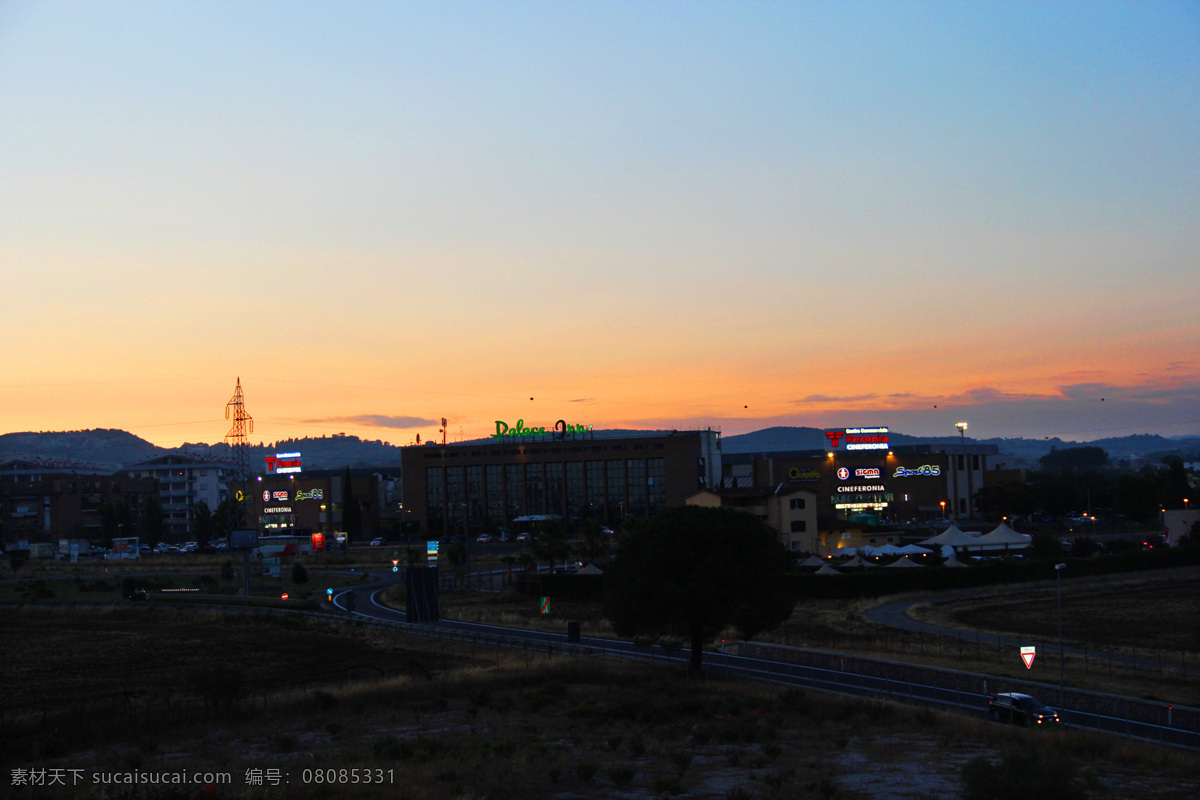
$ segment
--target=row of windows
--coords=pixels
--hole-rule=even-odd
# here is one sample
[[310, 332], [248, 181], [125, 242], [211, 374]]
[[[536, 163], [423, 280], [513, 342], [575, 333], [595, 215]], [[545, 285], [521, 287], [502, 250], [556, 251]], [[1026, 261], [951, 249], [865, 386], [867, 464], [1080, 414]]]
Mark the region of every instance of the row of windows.
[[604, 461], [584, 461], [454, 467], [426, 467], [427, 490], [426, 495], [430, 526], [435, 530], [451, 522], [473, 526], [490, 521], [496, 523], [527, 515], [553, 514], [564, 517], [595, 516], [618, 523], [627, 516], [649, 516], [666, 507], [665, 459], [616, 459]]
[[[547, 454], [592, 452], [635, 450], [647, 450], [647, 444], [635, 444], [627, 446], [623, 444], [606, 445], [543, 447], [528, 447], [497, 451], [464, 451], [447, 448], [444, 452], [441, 448], [431, 447], [424, 455], [425, 459], [460, 458], [473, 458], [494, 457], [507, 455], [512, 456], [529, 456]], [[649, 448], [655, 450], [661, 450], [665, 448], [664, 443], [652, 443]]]

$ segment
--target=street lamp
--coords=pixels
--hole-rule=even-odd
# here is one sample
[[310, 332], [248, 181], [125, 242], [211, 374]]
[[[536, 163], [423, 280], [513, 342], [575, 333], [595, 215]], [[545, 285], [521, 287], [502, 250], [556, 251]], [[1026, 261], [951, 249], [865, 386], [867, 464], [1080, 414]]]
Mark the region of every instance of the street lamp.
[[1062, 614], [1061, 589], [1061, 571], [1066, 568], [1066, 563], [1060, 563], [1055, 565], [1056, 578], [1056, 589], [1058, 609], [1058, 626], [1060, 645], [1060, 686], [1059, 709], [1065, 718], [1064, 693], [1064, 656]]
[[944, 501], [940, 501], [941, 511], [942, 509], [943, 520], [947, 519], [946, 518], [946, 501], [942, 500]]

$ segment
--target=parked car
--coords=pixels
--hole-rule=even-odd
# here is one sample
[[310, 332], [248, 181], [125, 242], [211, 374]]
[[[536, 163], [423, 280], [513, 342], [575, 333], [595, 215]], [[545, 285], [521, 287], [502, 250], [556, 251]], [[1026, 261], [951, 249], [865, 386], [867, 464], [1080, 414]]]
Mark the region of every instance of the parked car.
[[529, 533], [524, 533], [517, 534], [516, 541], [521, 542], [529, 541], [530, 537]]
[[1156, 548], [1160, 548], [1165, 546], [1165, 537], [1160, 534], [1152, 534], [1144, 537], [1142, 543], [1142, 550], [1152, 550]]
[[370, 546], [384, 546], [386, 543], [386, 539], [383, 537], [377, 537], [370, 541]]
[[492, 540], [491, 534], [484, 533], [477, 536], [477, 543], [490, 543]]
[[991, 696], [988, 705], [988, 715], [993, 720], [1032, 727], [1043, 725], [1060, 724], [1060, 719], [1056, 711], [1030, 695], [1017, 693], [999, 693]]

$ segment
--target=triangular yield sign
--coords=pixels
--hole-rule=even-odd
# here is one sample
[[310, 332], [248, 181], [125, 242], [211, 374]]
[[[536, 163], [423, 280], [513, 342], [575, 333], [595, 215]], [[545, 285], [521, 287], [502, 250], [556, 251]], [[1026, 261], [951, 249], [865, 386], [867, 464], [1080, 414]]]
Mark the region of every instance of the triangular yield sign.
[[1035, 652], [1022, 652], [1021, 656], [1027, 668], [1031, 670], [1035, 656]]

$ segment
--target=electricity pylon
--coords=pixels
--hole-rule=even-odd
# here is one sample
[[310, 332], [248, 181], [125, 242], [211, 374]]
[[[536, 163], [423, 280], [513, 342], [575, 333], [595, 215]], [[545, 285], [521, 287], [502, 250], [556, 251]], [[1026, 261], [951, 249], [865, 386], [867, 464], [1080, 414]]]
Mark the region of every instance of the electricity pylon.
[[223, 441], [231, 446], [238, 473], [238, 480], [243, 482], [249, 479], [249, 460], [247, 434], [254, 432], [253, 419], [245, 411], [244, 399], [239, 376], [234, 396], [226, 405], [225, 414], [226, 419], [230, 419], [232, 410], [233, 425]]

